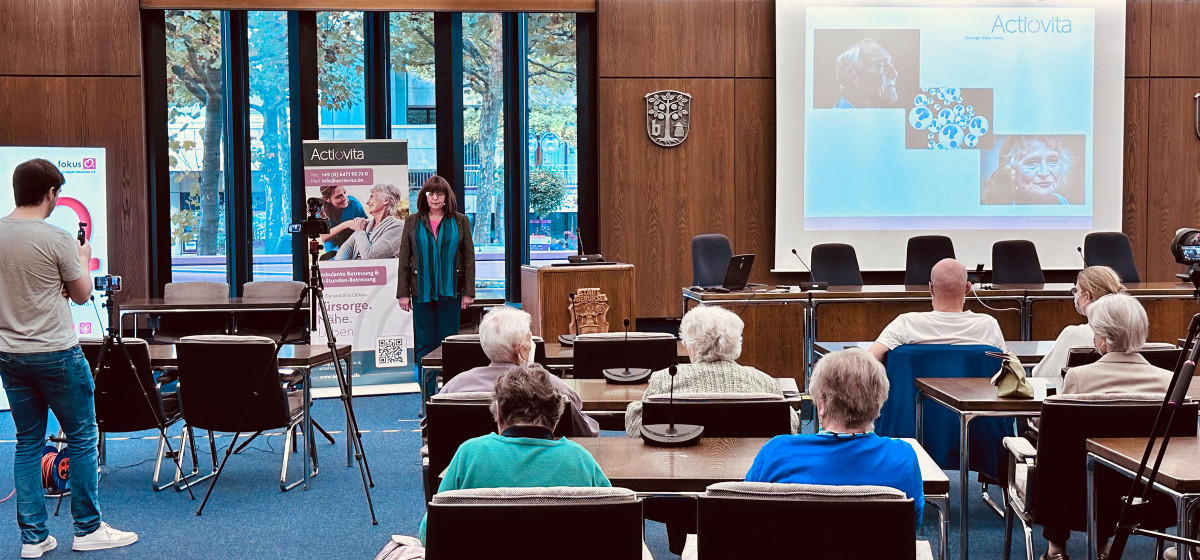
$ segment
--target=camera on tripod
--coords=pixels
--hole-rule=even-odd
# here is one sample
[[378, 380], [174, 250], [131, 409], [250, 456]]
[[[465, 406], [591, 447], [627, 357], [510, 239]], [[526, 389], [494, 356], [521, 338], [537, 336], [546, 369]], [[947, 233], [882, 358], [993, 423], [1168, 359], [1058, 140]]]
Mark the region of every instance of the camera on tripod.
[[1200, 230], [1189, 228], [1179, 228], [1171, 244], [1170, 249], [1177, 262], [1189, 266], [1189, 270], [1186, 276], [1200, 292]]
[[94, 291], [115, 292], [121, 291], [122, 287], [122, 280], [121, 276], [113, 275], [105, 275], [103, 276], [98, 276], [94, 278]]
[[315, 197], [311, 197], [306, 200], [308, 216], [302, 222], [289, 224], [288, 228], [288, 232], [292, 234], [299, 234], [308, 237], [315, 237], [321, 235], [330, 233], [330, 228], [327, 220], [319, 215], [323, 205], [322, 199]]

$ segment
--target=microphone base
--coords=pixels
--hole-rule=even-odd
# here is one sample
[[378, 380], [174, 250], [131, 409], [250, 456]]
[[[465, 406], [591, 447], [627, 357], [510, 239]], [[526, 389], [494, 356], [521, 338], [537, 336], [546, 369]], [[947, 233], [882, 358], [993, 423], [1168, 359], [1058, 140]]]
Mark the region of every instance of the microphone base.
[[704, 430], [703, 426], [682, 424], [655, 424], [642, 426], [640, 432], [645, 444], [649, 446], [660, 447], [683, 447], [697, 445], [701, 442]]
[[576, 336], [571, 334], [565, 334], [563, 335], [559, 335], [558, 338], [559, 343], [564, 346], [573, 346]]
[[579, 254], [575, 255], [568, 255], [568, 263], [587, 263], [604, 262], [603, 256], [599, 254]]
[[604, 377], [608, 383], [615, 384], [634, 384], [647, 383], [652, 371], [650, 368], [607, 368], [602, 371]]
[[801, 291], [820, 290], [826, 290], [828, 287], [828, 282], [801, 282], [800, 287]]

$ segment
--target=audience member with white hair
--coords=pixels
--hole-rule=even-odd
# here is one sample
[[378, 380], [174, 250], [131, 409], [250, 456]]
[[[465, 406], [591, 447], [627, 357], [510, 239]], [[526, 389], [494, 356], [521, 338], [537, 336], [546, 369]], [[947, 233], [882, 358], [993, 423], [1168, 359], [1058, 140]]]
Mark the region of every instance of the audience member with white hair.
[[1169, 385], [1173, 372], [1152, 365], [1138, 352], [1145, 344], [1148, 333], [1148, 317], [1143, 307], [1134, 297], [1121, 293], [1104, 295], [1087, 307], [1088, 322], [1094, 332], [1093, 341], [1095, 348], [1103, 355], [1094, 363], [1068, 369], [1061, 393], [1107, 393], [1120, 392], [1165, 393]]
[[338, 250], [334, 260], [397, 258], [401, 244], [404, 222], [407, 212], [407, 198], [399, 188], [390, 184], [376, 184], [371, 188], [366, 208], [369, 218], [355, 218], [349, 221], [348, 227], [354, 231]]
[[877, 359], [882, 361], [887, 352], [899, 346], [911, 344], [990, 345], [1005, 351], [1003, 334], [996, 319], [987, 315], [964, 310], [966, 295], [971, 291], [972, 285], [968, 279], [965, 265], [953, 259], [943, 259], [932, 268], [929, 288], [932, 299], [933, 311], [904, 313], [895, 318], [883, 331], [868, 351]]
[[[698, 306], [687, 312], [680, 323], [680, 336], [688, 352], [691, 363], [678, 366], [674, 384], [674, 393], [771, 393], [783, 396], [776, 380], [767, 374], [752, 367], [738, 365], [735, 360], [740, 356], [744, 323], [736, 314], [718, 306]], [[644, 400], [653, 395], [667, 395], [672, 384], [668, 370], [653, 372], [642, 400], [631, 402], [626, 409], [626, 433], [631, 437], [639, 437]], [[798, 430], [800, 420], [793, 409], [791, 421], [792, 434]]]
[[[532, 316], [521, 310], [507, 306], [500, 306], [491, 309], [482, 319], [479, 326], [479, 336], [483, 351], [491, 362], [488, 366], [477, 367], [454, 376], [441, 389], [440, 393], [473, 392], [490, 392], [501, 375], [517, 366], [533, 363], [534, 345], [530, 328]], [[582, 402], [578, 394], [558, 377], [547, 373], [552, 384], [569, 399], [571, 404], [563, 420], [573, 422], [575, 436], [599, 436], [599, 426], [597, 421], [582, 412]]]
[[769, 441], [759, 452], [746, 476], [746, 481], [757, 482], [885, 486], [901, 490], [914, 501], [917, 525], [920, 525], [924, 506], [923, 483], [916, 453], [910, 444], [900, 440], [876, 435], [873, 429], [889, 391], [889, 382], [883, 365], [861, 349], [852, 348], [828, 354], [815, 364], [810, 381], [810, 389], [822, 428], [820, 433], [778, 436]]

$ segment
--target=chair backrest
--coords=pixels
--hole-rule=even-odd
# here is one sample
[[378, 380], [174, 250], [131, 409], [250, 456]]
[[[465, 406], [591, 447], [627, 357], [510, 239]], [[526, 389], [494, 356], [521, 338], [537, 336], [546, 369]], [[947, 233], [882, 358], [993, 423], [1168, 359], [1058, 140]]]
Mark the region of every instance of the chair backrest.
[[[580, 558], [595, 559], [640, 558], [642, 553], [643, 525], [642, 503], [632, 491], [624, 488], [542, 488], [533, 487], [456, 490], [436, 494], [429, 505], [426, 533], [427, 556], [430, 560], [463, 558], [512, 557], [541, 559]], [[464, 538], [464, 528], [470, 527], [469, 538]], [[528, 537], [513, 539], [516, 534]]]
[[603, 369], [621, 367], [649, 368], [654, 372], [678, 363], [677, 340], [673, 335], [665, 333], [636, 333], [630, 332], [627, 341], [623, 333], [584, 334], [575, 339], [573, 351], [573, 378], [603, 378]]
[[[1174, 371], [1181, 353], [1183, 349], [1172, 347], [1155, 348], [1151, 347], [1143, 347], [1139, 352], [1150, 364], [1163, 369]], [[1082, 347], [1069, 349], [1067, 359], [1066, 368], [1081, 366], [1096, 362], [1101, 356], [1100, 352], [1094, 348]]]
[[295, 281], [251, 281], [243, 284], [242, 296], [246, 298], [264, 298], [297, 299], [306, 286], [305, 282]]
[[855, 250], [851, 245], [839, 243], [828, 243], [814, 246], [810, 253], [812, 267], [811, 271], [812, 281], [826, 282], [830, 285], [841, 286], [862, 286], [863, 282]]
[[[1093, 394], [1054, 395], [1043, 402], [1039, 426], [1036, 466], [1028, 481], [1026, 502], [1035, 523], [1048, 524], [1073, 530], [1086, 530], [1086, 440], [1090, 438], [1149, 436], [1163, 398], [1162, 394]], [[1176, 413], [1172, 437], [1192, 437], [1197, 432], [1197, 403], [1188, 401]], [[1104, 495], [1110, 499], [1128, 492], [1131, 483], [1128, 479], [1116, 474], [1114, 479], [1103, 475]], [[1102, 508], [1102, 526], [1110, 526], [1116, 519], [1108, 519], [1108, 508]], [[1151, 527], [1170, 526], [1171, 515], [1168, 507], [1165, 526], [1161, 518]]]
[[1107, 265], [1116, 272], [1123, 283], [1135, 283], [1140, 282], [1140, 277], [1134, 260], [1130, 241], [1126, 234], [1119, 232], [1092, 232], [1085, 236], [1083, 247], [1085, 266]]
[[693, 284], [700, 286], [717, 286], [723, 283], [733, 251], [729, 240], [726, 236], [719, 234], [704, 234], [693, 237], [692, 242]]
[[687, 393], [674, 395], [674, 404], [670, 404], [667, 395], [655, 395], [647, 398], [643, 405], [643, 424], [667, 424], [672, 415], [676, 423], [704, 426], [704, 437], [770, 437], [791, 433], [791, 420], [790, 405], [782, 396], [768, 393]]
[[952, 241], [949, 237], [938, 235], [914, 236], [908, 240], [906, 255], [905, 285], [923, 285], [929, 283], [932, 267], [942, 259], [955, 257]]
[[[221, 334], [227, 332], [229, 314], [208, 312], [180, 312], [176, 313], [165, 313], [159, 316], [156, 333], [170, 337], [205, 334]], [[167, 283], [164, 287], [164, 299], [168, 301], [177, 299], [186, 300], [217, 300], [230, 297], [229, 283], [219, 282], [196, 281], [198, 282], [177, 282]]]
[[[936, 378], [991, 377], [1000, 369], [1000, 359], [986, 356], [985, 352], [999, 350], [991, 346], [981, 345], [903, 345], [887, 353], [885, 359], [889, 384], [889, 396], [876, 423], [876, 433], [891, 437], [916, 437], [915, 406], [916, 390], [914, 378]], [[959, 465], [959, 425], [957, 416], [943, 407], [927, 403], [923, 408], [924, 438], [923, 446], [942, 469], [957, 469]], [[970, 468], [998, 480], [1000, 460], [1004, 453], [1001, 442], [1003, 437], [1015, 435], [1012, 420], [1000, 418], [978, 418], [971, 423]]]
[[[80, 345], [93, 371], [97, 373], [95, 377], [94, 401], [98, 431], [110, 433], [139, 431], [158, 428], [160, 422], [166, 425], [166, 418], [155, 383], [147, 341], [126, 336], [123, 341], [132, 363], [126, 357], [114, 340], [104, 352], [103, 364], [99, 364], [100, 354], [105, 342], [101, 340], [81, 340]], [[144, 395], [149, 395], [149, 403]]]
[[733, 482], [712, 484], [699, 498], [697, 524], [698, 558], [780, 558], [784, 557], [869, 559], [884, 558], [903, 560], [916, 558], [915, 508], [912, 500], [899, 490], [876, 486], [833, 486], [775, 483]]
[[[427, 405], [426, 422], [426, 437], [428, 444], [429, 471], [433, 486], [437, 487], [437, 479], [449, 464], [460, 445], [469, 439], [497, 432], [496, 422], [489, 408], [492, 393], [478, 392], [466, 392], [464, 393], [440, 393], [433, 396]], [[567, 417], [568, 413], [565, 409], [563, 415], [554, 431], [556, 437], [573, 436], [571, 423]]]
[[265, 337], [218, 335], [186, 336], [176, 344], [178, 363], [180, 405], [186, 422], [191, 427], [216, 431], [249, 433], [288, 426], [290, 415], [286, 391], [281, 384], [273, 341]]
[[[461, 335], [451, 335], [442, 341], [442, 367], [441, 376], [443, 384], [460, 373], [475, 368], [489, 365], [491, 361], [484, 352], [478, 334], [465, 334]], [[539, 336], [534, 336], [535, 351], [534, 361], [546, 367], [545, 341]]]
[[1035, 245], [1030, 240], [1007, 240], [994, 243], [992, 249], [992, 283], [997, 284], [1043, 284], [1045, 279]]
[[[269, 336], [277, 341], [292, 311], [246, 311], [238, 314], [237, 327], [237, 334]], [[242, 294], [244, 298], [267, 298], [296, 301], [307, 284], [297, 281], [252, 281], [244, 284]], [[285, 337], [290, 341], [303, 339], [309, 314], [302, 310]]]

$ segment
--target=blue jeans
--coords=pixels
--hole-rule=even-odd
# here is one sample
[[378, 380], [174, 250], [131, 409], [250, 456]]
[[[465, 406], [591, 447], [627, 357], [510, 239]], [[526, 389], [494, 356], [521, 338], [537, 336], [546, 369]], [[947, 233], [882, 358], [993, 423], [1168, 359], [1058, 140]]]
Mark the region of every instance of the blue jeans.
[[22, 543], [38, 543], [46, 539], [49, 533], [46, 527], [47, 513], [43, 490], [40, 461], [44, 451], [47, 423], [47, 408], [53, 411], [65, 434], [70, 455], [70, 471], [71, 509], [76, 537], [86, 535], [98, 529], [101, 522], [97, 496], [97, 456], [98, 434], [93, 396], [94, 386], [89, 366], [79, 346], [63, 351], [36, 353], [14, 353], [0, 352], [0, 378], [9, 400], [17, 438], [14, 462], [14, 473], [17, 503], [17, 518]]

